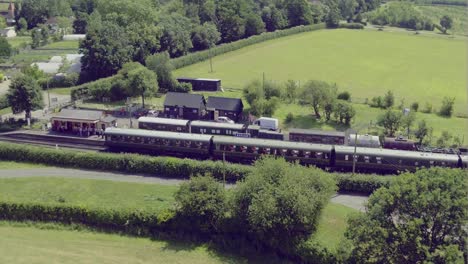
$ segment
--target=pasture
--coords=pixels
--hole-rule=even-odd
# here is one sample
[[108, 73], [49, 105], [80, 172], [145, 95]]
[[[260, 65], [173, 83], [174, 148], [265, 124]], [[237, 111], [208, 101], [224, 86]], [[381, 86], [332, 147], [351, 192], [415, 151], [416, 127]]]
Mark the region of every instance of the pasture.
[[447, 15], [453, 19], [453, 24], [452, 29], [449, 30], [449, 33], [464, 35], [468, 35], [468, 15], [466, 6], [460, 6], [426, 5], [421, 6], [416, 6], [423, 14], [431, 19], [433, 23], [439, 24], [441, 18], [445, 15]]
[[340, 29], [336, 30], [323, 30], [299, 34], [254, 45], [213, 58], [214, 73], [210, 73], [209, 60], [174, 71], [176, 76], [215, 78], [222, 79], [222, 87], [240, 90], [252, 79], [261, 79], [264, 72], [268, 80], [283, 81], [290, 79], [303, 82], [313, 79], [336, 83], [342, 91], [350, 91], [356, 102], [362, 102], [367, 98], [382, 95], [388, 90], [393, 90], [397, 102], [404, 97], [407, 102], [431, 102], [437, 109], [445, 95], [455, 97], [455, 112], [466, 112], [467, 98], [467, 59], [466, 40], [452, 39], [445, 37], [418, 36], [408, 32], [407, 34], [365, 30], [353, 30]]
[[209, 249], [207, 245], [196, 245], [179, 242], [127, 237], [111, 234], [103, 234], [86, 231], [76, 231], [63, 229], [48, 225], [42, 225], [38, 228], [15, 223], [0, 222], [0, 257], [0, 263], [110, 263], [198, 263], [202, 264], [221, 263], [247, 263], [244, 259], [234, 256], [222, 254]]

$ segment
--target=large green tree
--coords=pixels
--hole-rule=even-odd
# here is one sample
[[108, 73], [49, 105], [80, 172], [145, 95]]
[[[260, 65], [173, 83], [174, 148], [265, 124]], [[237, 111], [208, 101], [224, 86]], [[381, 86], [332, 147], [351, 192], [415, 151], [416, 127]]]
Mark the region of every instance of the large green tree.
[[85, 39], [80, 44], [80, 50], [83, 54], [82, 63], [82, 71], [85, 72], [90, 80], [95, 80], [101, 78], [110, 76], [116, 73], [121, 68], [123, 64], [132, 60], [134, 54], [134, 50], [128, 37], [128, 35], [122, 27], [110, 22], [104, 21], [101, 25], [87, 34]]
[[189, 19], [177, 13], [174, 13], [168, 16], [163, 16], [161, 19], [160, 25], [162, 28], [162, 35], [160, 41], [161, 51], [168, 51], [171, 57], [176, 57], [184, 55], [193, 47], [191, 39], [191, 25]]
[[192, 42], [194, 50], [201, 50], [210, 48], [215, 46], [221, 39], [221, 35], [218, 31], [215, 24], [208, 22], [206, 22], [202, 25], [200, 25], [195, 28], [192, 34]]
[[247, 17], [245, 21], [245, 37], [249, 37], [255, 35], [261, 34], [261, 33], [265, 32], [265, 25], [260, 16], [254, 13], [250, 13]]
[[149, 96], [153, 96], [158, 90], [158, 86], [157, 77], [155, 73], [137, 62], [132, 62], [124, 65], [120, 72], [125, 79], [127, 79], [128, 91], [129, 94], [135, 96], [141, 96], [142, 100], [142, 105], [144, 109], [145, 106], [145, 97]]
[[397, 111], [387, 110], [387, 111], [378, 117], [377, 124], [385, 129], [385, 134], [388, 136], [394, 136], [395, 134], [399, 129], [402, 124], [403, 115], [401, 112]]
[[332, 101], [336, 98], [337, 86], [321, 81], [314, 80], [310, 80], [304, 85], [300, 94], [300, 100], [304, 103], [311, 105], [317, 118], [321, 118], [321, 109], [324, 109], [325, 105]]
[[302, 25], [307, 25], [313, 23], [313, 19], [311, 10], [309, 2], [305, 0], [290, 0], [286, 2], [287, 18], [288, 16], [289, 26], [292, 27]]
[[448, 32], [446, 31], [452, 28], [453, 21], [452, 18], [447, 15], [445, 15], [441, 18], [440, 22], [440, 26], [441, 25], [443, 29], [443, 33], [444, 33]]
[[466, 226], [468, 219], [468, 195], [467, 176], [465, 171], [459, 170], [437, 168], [418, 170], [415, 174], [404, 174], [395, 178], [389, 187], [384, 187], [376, 191], [370, 198], [366, 208], [367, 213], [354, 216], [349, 221], [346, 236], [352, 240], [353, 248], [351, 258], [353, 263], [463, 263], [463, 250], [466, 245], [467, 231]]
[[172, 67], [169, 56], [168, 52], [161, 52], [163, 53], [158, 53], [148, 57], [145, 62], [148, 69], [149, 69], [155, 72], [157, 76], [157, 80], [159, 85], [159, 92], [175, 91], [177, 84], [172, 74]]
[[7, 95], [9, 105], [11, 105], [12, 111], [15, 115], [24, 111], [25, 111], [25, 119], [31, 118], [31, 112], [38, 109], [42, 109], [44, 105], [42, 94], [42, 91], [36, 80], [33, 77], [22, 74], [20, 74], [15, 77], [10, 85]]
[[238, 184], [234, 191], [232, 199], [233, 209], [233, 214], [239, 226], [239, 231], [245, 233], [258, 243], [272, 248], [280, 252], [285, 252], [306, 239], [316, 230], [321, 210], [328, 202], [336, 187], [332, 178], [319, 169], [308, 168], [295, 164], [288, 163], [284, 159], [264, 158], [256, 162], [252, 172], [247, 175], [244, 181]]
[[11, 46], [5, 37], [0, 37], [0, 57], [8, 57], [10, 56], [12, 51]]

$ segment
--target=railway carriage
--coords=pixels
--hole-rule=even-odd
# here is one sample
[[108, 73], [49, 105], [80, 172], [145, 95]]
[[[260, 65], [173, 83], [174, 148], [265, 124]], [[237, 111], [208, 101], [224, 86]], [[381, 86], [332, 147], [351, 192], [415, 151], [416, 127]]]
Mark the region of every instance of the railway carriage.
[[344, 145], [347, 143], [346, 138], [346, 132], [332, 131], [312, 130], [310, 129], [289, 129], [289, 140], [297, 142], [307, 142], [321, 144], [340, 145]]
[[234, 136], [239, 133], [246, 133], [246, 125], [242, 124], [219, 123], [215, 122], [199, 121], [191, 121], [190, 124], [190, 133], [202, 134], [223, 135], [230, 136]]
[[164, 118], [152, 117], [140, 117], [138, 120], [138, 127], [141, 129], [151, 130], [166, 131], [185, 133], [189, 132], [189, 120], [177, 119]]
[[184, 157], [205, 158], [209, 158], [211, 153], [211, 144], [212, 136], [206, 135], [193, 134], [159, 131], [151, 131], [132, 129], [108, 128], [105, 132], [106, 145], [110, 147], [112, 150], [121, 151], [141, 152], [155, 154], [165, 154]]
[[332, 146], [326, 145], [317, 145], [295, 142], [286, 142], [282, 141], [248, 138], [241, 138], [223, 137], [215, 136], [213, 139], [213, 156], [217, 159], [223, 159], [223, 153], [225, 158], [234, 161], [252, 161], [259, 158], [262, 155], [266, 155], [279, 156], [283, 157], [287, 160], [298, 161], [302, 164], [307, 165], [315, 165], [319, 167], [328, 167], [330, 163], [330, 159], [332, 155]]
[[[377, 172], [382, 173], [389, 172], [391, 173], [409, 171], [414, 171], [418, 168], [426, 167], [427, 168], [437, 166], [455, 168], [462, 166], [462, 161], [460, 157], [456, 155], [438, 154], [385, 149], [365, 148], [356, 148], [356, 170], [362, 172]], [[335, 149], [336, 154], [335, 167], [339, 170], [343, 170], [347, 171], [352, 170], [353, 165], [354, 147], [344, 146], [336, 146]]]

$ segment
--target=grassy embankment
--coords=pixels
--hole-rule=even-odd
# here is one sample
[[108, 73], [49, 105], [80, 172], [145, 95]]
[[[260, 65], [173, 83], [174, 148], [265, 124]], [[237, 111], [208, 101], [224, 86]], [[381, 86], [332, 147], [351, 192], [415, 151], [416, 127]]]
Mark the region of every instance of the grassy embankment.
[[422, 12], [422, 14], [430, 18], [434, 24], [440, 24], [440, 19], [445, 15], [447, 15], [453, 19], [453, 24], [452, 29], [449, 30], [449, 34], [468, 35], [468, 25], [467, 6], [458, 6], [436, 5], [425, 5], [416, 7]]
[[[445, 36], [422, 36], [388, 32], [348, 30], [322, 30], [295, 35], [251, 46], [213, 58], [214, 72], [209, 73], [209, 61], [201, 62], [175, 71], [176, 76], [215, 78], [222, 79], [226, 91], [223, 96], [241, 96], [241, 90], [251, 79], [261, 79], [264, 72], [267, 79], [278, 81], [295, 80], [303, 83], [310, 79], [314, 79], [337, 83], [341, 91], [350, 91], [357, 111], [357, 117], [351, 127], [366, 131], [371, 120], [374, 124], [381, 110], [362, 105], [366, 98], [382, 95], [388, 90], [392, 90], [396, 97], [396, 106], [404, 99], [407, 107], [413, 102], [419, 102], [421, 110], [428, 101], [437, 110], [444, 96], [455, 97], [455, 113], [466, 113], [467, 97], [466, 91], [467, 83], [466, 40], [452, 39]], [[297, 117], [292, 126], [307, 128], [340, 129], [339, 125], [317, 121], [311, 115], [312, 109], [295, 104], [283, 103], [274, 115], [283, 121], [289, 111]], [[453, 117], [449, 119], [440, 117], [434, 114], [424, 114], [420, 113], [418, 119], [426, 119], [437, 135], [446, 129], [455, 135], [468, 137], [467, 119]]]
[[[178, 187], [153, 184], [125, 183], [102, 180], [72, 179], [45, 177], [43, 178], [20, 178], [0, 179], [0, 200], [10, 202], [28, 202], [44, 204], [82, 205], [91, 208], [102, 208], [118, 210], [152, 210], [156, 213], [172, 207], [174, 202], [173, 196]], [[317, 233], [309, 239], [315, 241], [331, 250], [335, 249], [343, 237], [346, 226], [346, 220], [349, 214], [357, 212], [355, 210], [341, 205], [330, 203], [324, 208], [319, 224]], [[32, 239], [31, 246], [41, 240]], [[49, 245], [43, 245], [41, 250], [45, 250]], [[51, 237], [59, 235], [52, 232]], [[26, 233], [34, 233], [34, 230], [30, 230]], [[13, 229], [9, 232], [18, 232]]]

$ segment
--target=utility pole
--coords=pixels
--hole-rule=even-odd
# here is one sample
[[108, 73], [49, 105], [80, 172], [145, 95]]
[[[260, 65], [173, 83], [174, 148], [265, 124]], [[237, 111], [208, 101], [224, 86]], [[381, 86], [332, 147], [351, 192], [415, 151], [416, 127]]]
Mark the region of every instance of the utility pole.
[[51, 107], [50, 93], [49, 88], [49, 80], [51, 79], [47, 78], [47, 87], [48, 101], [48, 109], [52, 108]]
[[213, 73], [212, 57], [211, 47], [211, 45], [209, 49], [210, 64], [210, 73]]
[[352, 174], [354, 177], [355, 172], [356, 160], [357, 144], [357, 133], [358, 133], [356, 130], [354, 142], [354, 147], [353, 162]]

